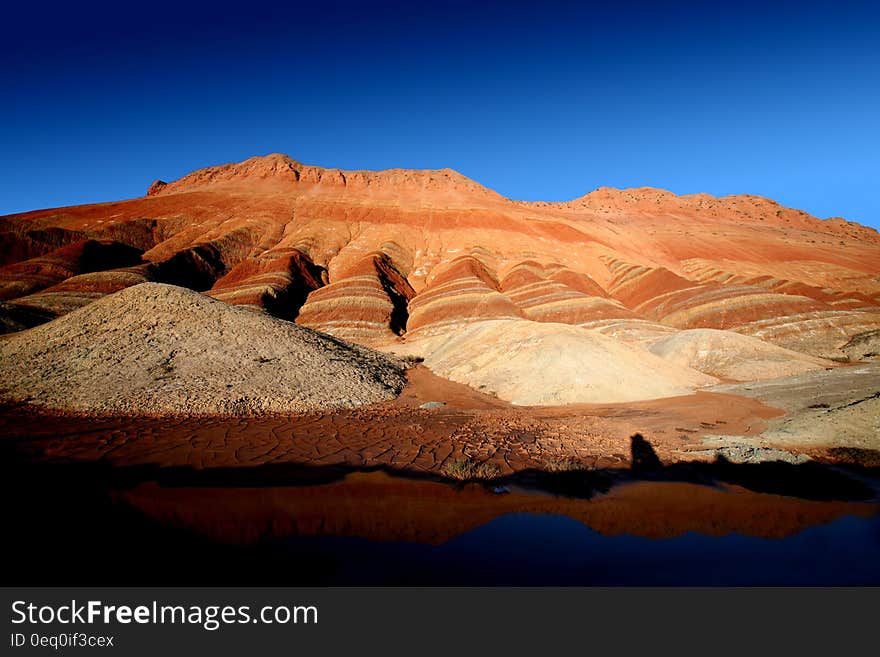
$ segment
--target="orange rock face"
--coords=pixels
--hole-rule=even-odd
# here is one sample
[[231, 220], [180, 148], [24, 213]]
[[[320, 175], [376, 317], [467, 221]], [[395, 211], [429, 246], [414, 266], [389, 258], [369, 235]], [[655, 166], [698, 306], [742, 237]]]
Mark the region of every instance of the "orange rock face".
[[251, 258], [245, 258], [215, 282], [208, 292], [209, 296], [232, 304], [248, 306], [258, 310], [264, 309], [276, 316], [292, 320], [296, 318], [309, 293], [322, 287], [326, 282], [326, 273], [324, 269], [314, 264], [305, 253], [297, 249], [275, 249]]
[[387, 341], [404, 334], [406, 330], [408, 304], [415, 294], [405, 277], [395, 267], [392, 257], [381, 250], [367, 255], [340, 275], [339, 280], [316, 290], [308, 296], [297, 321], [306, 326], [360, 343], [374, 343]]
[[590, 276], [569, 270], [559, 265], [542, 266], [534, 262], [525, 262], [514, 266], [503, 280], [501, 289], [522, 311], [526, 318], [536, 321], [586, 325], [596, 320], [629, 318], [636, 316], [621, 303], [613, 299], [609, 299], [607, 294]]
[[[183, 285], [230, 303], [252, 307], [352, 341], [379, 346], [447, 331], [473, 321], [511, 318], [578, 325], [620, 337], [696, 328], [729, 329], [806, 352], [832, 356], [854, 336], [880, 327], [880, 234], [842, 219], [822, 220], [756, 196], [713, 197], [703, 194], [680, 196], [649, 188], [622, 190], [603, 188], [568, 203], [513, 202], [452, 171], [344, 171], [304, 165], [282, 155], [272, 155], [194, 172], [172, 183], [155, 182], [144, 199], [39, 211], [0, 218], [2, 313], [9, 316], [31, 309], [30, 323], [44, 321], [118, 289], [148, 280]], [[21, 327], [22, 322], [6, 321], [7, 330]]]

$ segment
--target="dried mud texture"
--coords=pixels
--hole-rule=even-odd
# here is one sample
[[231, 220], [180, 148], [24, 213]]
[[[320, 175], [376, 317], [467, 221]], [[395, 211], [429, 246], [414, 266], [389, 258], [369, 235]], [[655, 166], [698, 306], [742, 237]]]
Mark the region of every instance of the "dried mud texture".
[[6, 400], [61, 410], [97, 414], [126, 414], [247, 415], [256, 413], [348, 408], [394, 398], [406, 384], [403, 363], [367, 348], [349, 344], [292, 323], [233, 307], [187, 289], [147, 282], [119, 292], [44, 325], [5, 338], [0, 343], [0, 387]]
[[[407, 371], [408, 385], [396, 399], [355, 409], [323, 409], [294, 415], [238, 418], [61, 417], [36, 413], [33, 408], [8, 409], [0, 415], [0, 434], [12, 440], [23, 438], [35, 458], [104, 462], [116, 466], [141, 465], [211, 469], [299, 466], [357, 468], [384, 467], [416, 473], [443, 474], [444, 466], [461, 460], [493, 464], [499, 476], [529, 469], [551, 469], [567, 459], [575, 459], [586, 467], [615, 468], [629, 464], [632, 434], [643, 433], [664, 463], [695, 459], [712, 460], [715, 454], [702, 452], [704, 436], [722, 432], [755, 437], [781, 412], [754, 399], [727, 394], [701, 392], [683, 397], [621, 404], [550, 407], [519, 407], [436, 376], [420, 365]], [[423, 404], [442, 399], [442, 407], [422, 409]]]

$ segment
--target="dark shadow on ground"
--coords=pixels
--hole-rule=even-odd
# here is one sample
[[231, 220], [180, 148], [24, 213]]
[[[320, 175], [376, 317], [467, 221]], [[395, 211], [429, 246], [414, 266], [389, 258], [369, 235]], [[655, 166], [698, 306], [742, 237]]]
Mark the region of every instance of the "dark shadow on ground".
[[711, 485], [722, 483], [741, 486], [756, 492], [790, 496], [813, 500], [867, 500], [877, 497], [877, 489], [865, 480], [880, 480], [880, 468], [857, 465], [841, 465], [810, 461], [795, 464], [782, 461], [768, 461], [752, 463], [735, 463], [718, 454], [713, 462], [698, 461], [678, 462], [664, 466], [647, 440], [640, 433], [631, 436], [632, 464], [632, 475], [637, 477], [663, 481], [681, 481]]
[[[257, 467], [197, 469], [191, 467], [117, 466], [106, 461], [77, 462], [36, 459], [23, 441], [0, 440], [0, 474], [5, 502], [6, 548], [10, 566], [7, 584], [54, 584], [91, 585], [129, 583], [132, 578], [138, 583], [239, 584], [295, 582], [303, 585], [324, 583], [337, 565], [319, 546], [291, 561], [280, 546], [262, 546], [257, 560], [247, 546], [220, 545], [196, 533], [160, 523], [132, 507], [117, 502], [111, 492], [130, 489], [148, 481], [167, 487], [239, 487], [310, 486], [339, 480], [354, 469], [340, 466], [317, 468], [299, 464], [270, 464]], [[639, 434], [632, 436], [632, 467], [605, 469], [574, 469], [558, 472], [530, 470], [484, 483], [493, 488], [515, 485], [583, 499], [609, 491], [615, 485], [639, 481], [677, 481], [704, 485], [735, 484], [755, 491], [815, 500], [874, 500], [876, 493], [870, 484], [880, 479], [878, 468], [848, 467], [811, 462], [803, 464], [775, 463], [737, 464], [720, 458], [713, 462], [690, 462], [664, 466], [647, 440]], [[384, 469], [391, 476], [427, 479], [460, 485], [436, 475], [404, 470]]]

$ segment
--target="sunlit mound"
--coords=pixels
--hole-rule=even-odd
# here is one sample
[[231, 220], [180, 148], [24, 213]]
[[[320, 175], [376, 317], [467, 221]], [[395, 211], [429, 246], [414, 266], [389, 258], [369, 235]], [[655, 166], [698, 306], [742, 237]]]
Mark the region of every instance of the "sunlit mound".
[[0, 385], [7, 400], [31, 403], [57, 409], [94, 413], [130, 413], [245, 414], [353, 407], [394, 398], [405, 385], [404, 368], [401, 362], [370, 349], [348, 343], [280, 319], [217, 301], [190, 290], [163, 284], [145, 283], [118, 292], [41, 326], [10, 336], [0, 343]]
[[692, 368], [712, 376], [739, 381], [759, 380], [793, 375], [832, 366], [831, 362], [770, 344], [759, 339], [731, 332], [711, 329], [693, 329], [679, 332], [654, 342], [650, 347], [651, 352], [679, 365]]
[[716, 381], [712, 377], [665, 360], [643, 349], [576, 326], [515, 320], [492, 320], [470, 324], [457, 331], [419, 341], [416, 351], [425, 358], [425, 364], [435, 372], [454, 381], [467, 384], [516, 404], [527, 405], [553, 405], [577, 403], [607, 403], [661, 398], [688, 394], [698, 387]]

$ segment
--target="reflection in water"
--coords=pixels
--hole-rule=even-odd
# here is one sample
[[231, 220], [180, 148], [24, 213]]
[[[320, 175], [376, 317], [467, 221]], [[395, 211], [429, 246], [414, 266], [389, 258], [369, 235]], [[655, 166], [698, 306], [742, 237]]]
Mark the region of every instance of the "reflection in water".
[[[880, 583], [880, 518], [877, 504], [804, 500], [752, 492], [738, 487], [717, 488], [686, 483], [640, 482], [622, 485], [592, 499], [572, 499], [515, 488], [502, 496], [480, 485], [457, 487], [439, 482], [392, 477], [381, 472], [352, 473], [340, 481], [315, 486], [256, 488], [163, 487], [149, 482], [116, 494], [117, 500], [138, 509], [153, 520], [249, 551], [312, 566], [296, 573], [302, 583], [361, 584], [826, 584]], [[284, 581], [289, 572], [281, 567], [277, 576]]]
[[458, 486], [432, 481], [389, 476], [382, 471], [349, 473], [343, 480], [320, 485], [293, 487], [163, 487], [151, 482], [120, 493], [118, 497], [155, 519], [203, 534], [225, 543], [250, 543], [265, 537], [332, 535], [361, 537], [375, 541], [400, 541], [441, 544], [506, 514], [554, 514], [568, 517], [604, 535], [630, 534], [650, 538], [668, 538], [691, 532], [714, 536], [736, 533], [765, 538], [781, 538], [849, 514], [867, 517], [877, 512], [877, 505], [869, 503], [815, 501], [758, 493], [735, 487], [719, 488], [680, 482], [637, 482], [614, 487], [608, 493], [589, 500], [563, 497], [516, 488], [507, 494], [497, 494], [479, 483]]

